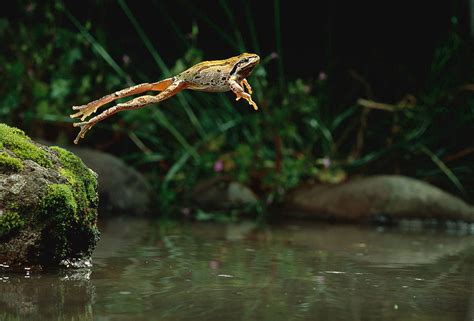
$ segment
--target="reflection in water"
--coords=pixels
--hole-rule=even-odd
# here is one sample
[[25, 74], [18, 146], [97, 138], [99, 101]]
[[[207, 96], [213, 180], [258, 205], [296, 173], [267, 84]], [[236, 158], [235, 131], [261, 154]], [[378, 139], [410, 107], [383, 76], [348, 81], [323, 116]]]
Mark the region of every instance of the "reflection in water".
[[102, 238], [93, 257], [94, 265], [92, 269], [35, 275], [8, 275], [0, 272], [0, 320], [351, 320], [473, 320], [474, 313], [474, 235], [454, 235], [433, 231], [408, 232], [364, 227], [312, 224], [305, 223], [259, 228], [250, 223], [224, 225], [196, 223], [181, 225], [165, 224], [155, 221], [115, 219], [104, 222]]
[[66, 271], [37, 275], [32, 275], [26, 271], [24, 275], [16, 274], [7, 275], [0, 272], [0, 320], [4, 321], [13, 320], [93, 320], [94, 287], [88, 279], [92, 271], [84, 269], [79, 271]]

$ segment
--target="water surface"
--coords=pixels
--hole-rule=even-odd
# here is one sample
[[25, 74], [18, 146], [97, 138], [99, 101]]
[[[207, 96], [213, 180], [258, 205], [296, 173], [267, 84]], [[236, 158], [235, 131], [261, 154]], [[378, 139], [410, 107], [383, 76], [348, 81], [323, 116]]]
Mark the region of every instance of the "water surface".
[[420, 320], [474, 320], [474, 236], [467, 233], [429, 230], [413, 230], [316, 224], [305, 222], [296, 222], [260, 228], [249, 222], [234, 224], [189, 223], [185, 224], [162, 223], [151, 220], [123, 219], [108, 220], [102, 224], [102, 238], [93, 256], [94, 268], [75, 271], [58, 271], [40, 275], [28, 273], [17, 275], [0, 272], [0, 320], [135, 320]]

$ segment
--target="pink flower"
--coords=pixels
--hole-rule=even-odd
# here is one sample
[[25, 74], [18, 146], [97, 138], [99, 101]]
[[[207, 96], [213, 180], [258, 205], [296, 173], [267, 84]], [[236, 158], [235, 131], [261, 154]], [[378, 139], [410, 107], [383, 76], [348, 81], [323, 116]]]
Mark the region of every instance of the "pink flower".
[[331, 160], [328, 158], [326, 157], [322, 159], [322, 163], [323, 167], [327, 169], [328, 168], [331, 166]]
[[128, 65], [129, 64], [131, 60], [129, 56], [125, 54], [122, 56], [122, 60], [125, 65]]
[[323, 71], [321, 71], [318, 76], [318, 79], [321, 81], [323, 81], [327, 79], [327, 74]]
[[30, 3], [25, 7], [25, 11], [28, 13], [32, 13], [35, 9], [35, 5], [34, 3]]
[[214, 164], [213, 168], [215, 172], [219, 172], [223, 171], [224, 167], [224, 162], [221, 160], [217, 160]]
[[325, 284], [326, 282], [325, 277], [323, 276], [318, 275], [317, 277], [316, 275], [316, 282], [320, 284]]
[[271, 60], [276, 59], [280, 58], [279, 57], [278, 53], [274, 52], [272, 52], [269, 57]]
[[220, 264], [219, 261], [215, 260], [212, 260], [208, 262], [210, 268], [214, 270], [218, 269]]

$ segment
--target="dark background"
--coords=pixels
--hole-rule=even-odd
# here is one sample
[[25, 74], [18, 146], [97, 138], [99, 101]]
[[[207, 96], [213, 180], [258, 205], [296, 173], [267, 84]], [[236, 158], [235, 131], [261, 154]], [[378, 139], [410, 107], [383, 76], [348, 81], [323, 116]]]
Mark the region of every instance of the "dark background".
[[[345, 2], [333, 1], [280, 1], [282, 53], [285, 73], [289, 78], [317, 77], [320, 72], [333, 68], [340, 72], [353, 69], [365, 75], [380, 97], [396, 98], [408, 91], [415, 91], [422, 86], [431, 62], [433, 52], [445, 39], [453, 28], [467, 36], [469, 24], [469, 10], [467, 1], [434, 1], [429, 3], [416, 1], [349, 1]], [[220, 59], [239, 53], [223, 39], [213, 26], [232, 36], [236, 25], [249, 51], [254, 51], [248, 19], [253, 19], [259, 46], [259, 53], [263, 56], [278, 51], [275, 30], [275, 1], [228, 1], [228, 8], [236, 18], [230, 21], [219, 1], [154, 1], [129, 1], [128, 5], [160, 53], [169, 63], [185, 51], [185, 45], [177, 35], [170, 23], [163, 15], [171, 17], [182, 33], [191, 32], [192, 24], [196, 23], [200, 29], [196, 44], [203, 50], [207, 59]], [[90, 20], [94, 27], [107, 30], [106, 40], [111, 46], [115, 40], [116, 45], [126, 54], [132, 57], [134, 64], [147, 65], [146, 49], [134, 31], [131, 24], [122, 10], [115, 1], [100, 1], [91, 6], [70, 0], [65, 6], [82, 21]], [[148, 65], [153, 66], [152, 59], [148, 57]]]

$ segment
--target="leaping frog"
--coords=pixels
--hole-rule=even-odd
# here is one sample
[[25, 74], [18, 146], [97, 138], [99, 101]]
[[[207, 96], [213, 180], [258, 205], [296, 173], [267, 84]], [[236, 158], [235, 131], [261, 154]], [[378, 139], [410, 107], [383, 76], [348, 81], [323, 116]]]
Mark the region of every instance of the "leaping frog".
[[[71, 107], [78, 112], [69, 116], [72, 118], [80, 118], [82, 122], [74, 123], [73, 127], [80, 127], [80, 131], [74, 141], [75, 145], [97, 123], [120, 111], [137, 109], [153, 103], [158, 103], [175, 95], [181, 91], [187, 89], [209, 92], [219, 92], [232, 91], [236, 96], [237, 101], [242, 98], [246, 100], [255, 110], [259, 109], [251, 97], [252, 88], [246, 79], [251, 73], [260, 60], [260, 58], [257, 54], [249, 53], [243, 53], [237, 56], [222, 60], [204, 61], [195, 65], [175, 76], [153, 83], [144, 83], [121, 90], [108, 95], [84, 105]], [[84, 122], [87, 117], [94, 113], [102, 106], [117, 99], [133, 95], [142, 93], [147, 91], [160, 91], [159, 95], [143, 95], [124, 103], [120, 103], [107, 109], [98, 115]]]

